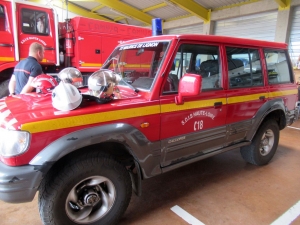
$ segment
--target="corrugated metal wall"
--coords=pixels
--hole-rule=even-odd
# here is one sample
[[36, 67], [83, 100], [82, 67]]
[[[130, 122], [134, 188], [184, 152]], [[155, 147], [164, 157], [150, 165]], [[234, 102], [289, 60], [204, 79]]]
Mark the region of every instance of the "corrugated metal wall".
[[199, 24], [193, 25], [182, 27], [176, 28], [165, 30], [163, 31], [165, 35], [166, 34], [202, 34], [203, 32], [203, 23]]
[[274, 41], [275, 37], [276, 26], [277, 18], [277, 11], [272, 12], [268, 12], [260, 13], [253, 15], [246, 16], [216, 21], [215, 26], [214, 35], [221, 35], [239, 37], [257, 39], [263, 40]]
[[300, 55], [300, 6], [298, 6], [294, 8], [292, 12], [292, 20], [290, 37], [289, 46], [289, 52], [294, 66], [296, 66], [298, 58]]
[[[216, 21], [213, 34], [217, 35], [221, 35], [239, 37], [250, 38], [270, 41], [274, 41], [275, 37], [277, 18], [277, 11], [273, 11], [271, 12], [267, 12], [246, 16], [235, 18], [227, 19]], [[289, 52], [294, 66], [297, 66], [297, 61], [300, 55], [300, 6], [292, 8], [292, 16], [290, 36], [289, 45]], [[203, 24], [197, 24], [199, 25], [194, 25], [164, 30], [164, 34], [181, 34], [185, 33], [190, 34], [203, 34]]]

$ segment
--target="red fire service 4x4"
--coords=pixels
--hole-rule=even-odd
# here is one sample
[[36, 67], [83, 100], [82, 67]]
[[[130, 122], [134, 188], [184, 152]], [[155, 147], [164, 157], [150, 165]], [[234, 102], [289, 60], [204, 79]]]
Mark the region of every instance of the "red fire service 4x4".
[[80, 92], [70, 84], [60, 82], [50, 94], [33, 93], [6, 97], [0, 101], [0, 160], [0, 199], [7, 202], [18, 203], [32, 201], [37, 191], [41, 218], [44, 224], [114, 224], [122, 216], [130, 201], [132, 191], [141, 196], [141, 181], [223, 152], [239, 148], [242, 156], [247, 162], [257, 165], [265, 165], [271, 160], [277, 149], [280, 131], [298, 119], [299, 109], [297, 98], [297, 87], [295, 83], [286, 44], [228, 37], [200, 35], [162, 35], [133, 40], [120, 44], [109, 57], [100, 70], [95, 72], [88, 80], [88, 87], [80, 88]]

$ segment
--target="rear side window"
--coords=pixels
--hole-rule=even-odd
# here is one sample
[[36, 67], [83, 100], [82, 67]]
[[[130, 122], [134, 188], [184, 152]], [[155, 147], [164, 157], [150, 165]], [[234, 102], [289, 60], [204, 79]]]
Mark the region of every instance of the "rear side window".
[[292, 79], [290, 75], [290, 69], [288, 64], [287, 55], [286, 51], [282, 50], [277, 50], [268, 49], [264, 50], [264, 51], [267, 68], [268, 76], [268, 80], [269, 84], [292, 83]]
[[258, 49], [241, 48], [233, 47], [226, 47], [228, 71], [229, 82], [230, 88], [236, 88], [248, 86], [263, 86], [263, 78], [259, 53]]
[[21, 17], [22, 31], [25, 33], [42, 35], [48, 35], [49, 31], [48, 17], [46, 12], [28, 9], [22, 9], [22, 19]]

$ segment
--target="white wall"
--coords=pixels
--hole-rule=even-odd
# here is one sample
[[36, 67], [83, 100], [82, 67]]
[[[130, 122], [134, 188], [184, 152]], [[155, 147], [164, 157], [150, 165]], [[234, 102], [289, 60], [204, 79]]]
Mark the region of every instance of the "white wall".
[[72, 18], [76, 16], [77, 16], [79, 15], [69, 12], [68, 12], [65, 10], [55, 6], [52, 7], [56, 10], [57, 15], [58, 13], [58, 18], [59, 22], [65, 22], [66, 17], [68, 14], [68, 18]]

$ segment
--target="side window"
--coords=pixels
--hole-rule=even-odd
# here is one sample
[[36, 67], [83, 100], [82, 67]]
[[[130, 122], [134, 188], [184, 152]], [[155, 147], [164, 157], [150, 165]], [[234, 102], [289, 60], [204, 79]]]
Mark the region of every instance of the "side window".
[[6, 18], [4, 10], [4, 8], [1, 4], [0, 7], [0, 31], [6, 31], [7, 28], [6, 23]]
[[21, 22], [22, 26], [22, 30], [24, 33], [35, 34], [44, 35], [48, 35], [48, 17], [46, 13], [47, 12], [33, 10], [29, 9], [22, 9], [22, 20]]
[[[221, 73], [219, 57], [219, 47], [217, 46], [204, 45], [190, 44], [181, 45], [176, 54], [174, 62], [168, 78], [168, 81], [164, 89], [164, 93], [171, 91], [178, 91], [178, 84], [180, 79], [184, 74], [188, 73], [197, 74], [202, 77], [202, 91], [213, 90], [221, 88]], [[170, 83], [171, 90], [167, 87]]]
[[276, 50], [266, 49], [268, 50], [264, 50], [265, 58], [267, 67], [268, 75], [268, 80], [269, 84], [273, 84], [286, 83], [292, 82], [290, 74], [290, 72], [287, 59], [287, 55], [286, 51], [282, 50]]
[[230, 88], [235, 88], [249, 86], [263, 86], [263, 78], [259, 53], [257, 49], [240, 48], [232, 47], [226, 47], [227, 60], [228, 64], [228, 75]]

